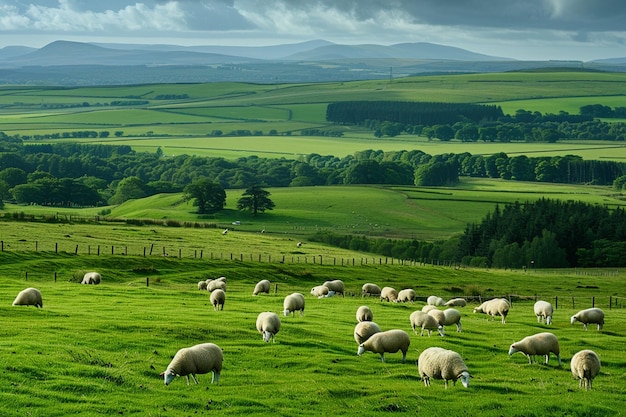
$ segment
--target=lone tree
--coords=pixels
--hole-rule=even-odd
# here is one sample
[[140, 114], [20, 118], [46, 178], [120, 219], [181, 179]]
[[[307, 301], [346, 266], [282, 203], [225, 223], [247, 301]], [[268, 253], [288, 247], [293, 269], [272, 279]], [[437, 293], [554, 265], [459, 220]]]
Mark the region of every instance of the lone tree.
[[246, 189], [242, 196], [237, 203], [237, 209], [250, 211], [255, 217], [258, 212], [263, 212], [266, 210], [272, 210], [275, 206], [274, 202], [269, 197], [270, 193], [257, 184]]
[[198, 213], [203, 214], [214, 213], [224, 208], [226, 201], [226, 194], [223, 187], [220, 184], [207, 179], [200, 179], [188, 185], [184, 188], [184, 197], [186, 201], [194, 198], [193, 205], [198, 207]]

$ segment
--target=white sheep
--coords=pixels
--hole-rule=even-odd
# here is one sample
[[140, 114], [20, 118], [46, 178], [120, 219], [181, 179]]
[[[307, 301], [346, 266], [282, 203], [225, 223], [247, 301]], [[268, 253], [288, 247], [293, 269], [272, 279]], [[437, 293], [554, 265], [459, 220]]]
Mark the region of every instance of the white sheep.
[[430, 305], [426, 304], [428, 305], [424, 305], [421, 310], [423, 312], [428, 313], [429, 311], [437, 309], [437, 306]]
[[397, 302], [409, 302], [413, 303], [416, 297], [416, 293], [413, 289], [407, 288], [409, 289], [404, 289], [398, 292]]
[[279, 332], [281, 324], [280, 318], [276, 313], [270, 312], [263, 312], [258, 315], [256, 323], [256, 327], [259, 332], [263, 335], [264, 342], [269, 342], [270, 338], [274, 343], [275, 339], [275, 335]]
[[428, 336], [430, 337], [433, 330], [437, 330], [442, 337], [444, 336], [444, 331], [443, 326], [439, 324], [437, 320], [432, 316], [419, 310], [412, 312], [410, 316], [410, 322], [413, 330], [417, 335], [417, 328], [421, 329], [420, 335], [421, 337], [426, 329], [428, 332]]
[[410, 337], [404, 330], [397, 329], [375, 333], [359, 345], [357, 354], [360, 356], [366, 351], [370, 351], [381, 355], [381, 361], [385, 363], [385, 353], [393, 353], [401, 351], [403, 355], [402, 359], [402, 363], [406, 363], [406, 356], [410, 343]]
[[328, 288], [329, 292], [333, 292], [336, 294], [340, 294], [344, 296], [345, 289], [344, 282], [341, 280], [337, 279], [335, 280], [327, 281], [322, 284], [324, 286]]
[[314, 286], [310, 291], [311, 295], [321, 298], [327, 297], [329, 293], [329, 288], [324, 285]]
[[508, 300], [504, 298], [496, 298], [484, 302], [479, 306], [474, 308], [474, 313], [483, 313], [489, 315], [494, 321], [496, 316], [501, 316], [502, 318], [501, 323], [505, 324], [508, 313], [510, 309], [510, 304]]
[[35, 306], [36, 308], [43, 307], [42, 294], [38, 289], [30, 287], [23, 290], [19, 292], [12, 304], [14, 306]]
[[571, 324], [573, 324], [577, 321], [583, 323], [584, 330], [587, 330], [587, 324], [597, 324], [597, 329], [600, 330], [603, 328], [604, 322], [604, 313], [602, 309], [596, 308], [590, 308], [588, 309], [582, 310], [577, 313], [571, 317]]
[[381, 301], [385, 301], [394, 302], [397, 300], [398, 296], [398, 291], [395, 289], [391, 287], [383, 287], [381, 291], [380, 298]]
[[198, 289], [199, 290], [206, 290], [207, 288], [207, 284], [206, 280], [202, 280], [197, 283]]
[[255, 286], [253, 293], [255, 296], [261, 293], [265, 293], [269, 294], [271, 285], [270, 281], [266, 279], [259, 281]]
[[462, 332], [461, 313], [457, 310], [453, 308], [449, 308], [443, 311], [445, 319], [443, 325], [444, 326], [449, 326], [453, 324], [457, 325], [456, 326], [457, 332]]
[[362, 297], [369, 296], [380, 296], [381, 292], [381, 288], [376, 284], [371, 283], [367, 283], [362, 285]]
[[445, 304], [444, 300], [440, 297], [433, 295], [432, 295], [427, 298], [427, 304], [430, 305], [437, 306], [441, 306]]
[[302, 316], [304, 315], [305, 301], [304, 296], [300, 293], [295, 292], [286, 296], [283, 303], [283, 310], [284, 316], [288, 316], [291, 312], [295, 316], [295, 311], [300, 311], [300, 315]]
[[223, 360], [223, 353], [220, 347], [212, 343], [204, 343], [190, 347], [181, 349], [177, 352], [165, 371], [160, 374], [164, 377], [165, 385], [169, 385], [176, 376], [185, 376], [187, 380], [187, 385], [189, 385], [189, 374], [197, 385], [199, 383], [195, 374], [204, 374], [212, 372], [212, 377], [211, 382], [219, 383]]
[[373, 313], [371, 309], [367, 306], [363, 305], [358, 308], [356, 314], [356, 318], [357, 322], [369, 321], [373, 321]]
[[96, 272], [89, 272], [85, 273], [81, 282], [81, 284], [91, 284], [96, 285], [100, 284], [102, 278], [100, 273]]
[[454, 386], [459, 378], [466, 389], [469, 385], [470, 376], [469, 371], [460, 354], [454, 351], [437, 347], [431, 347], [424, 350], [420, 355], [417, 362], [418, 370], [420, 376], [424, 382], [425, 386], [430, 386], [430, 379], [444, 379], [445, 388], [448, 388], [448, 381], [452, 380]]
[[539, 300], [534, 305], [534, 314], [536, 315], [538, 324], [545, 321], [545, 324], [550, 325], [552, 324], [553, 307], [550, 303], [545, 301]]
[[370, 321], [364, 321], [358, 323], [355, 327], [354, 332], [354, 336], [356, 343], [360, 345], [362, 343], [369, 339], [373, 334], [378, 333], [382, 331], [378, 324], [374, 322]]
[[600, 360], [597, 354], [591, 350], [581, 350], [574, 355], [571, 360], [571, 371], [575, 379], [579, 379], [579, 388], [583, 388], [587, 390], [591, 390], [593, 380], [599, 373], [601, 366]]
[[445, 315], [443, 311], [436, 308], [435, 308], [428, 311], [427, 310], [427, 314], [435, 318], [439, 324], [439, 325], [444, 326], [445, 320]]
[[453, 306], [458, 307], [465, 307], [467, 303], [467, 301], [463, 298], [453, 298], [446, 302], [444, 305], [449, 307]]
[[545, 364], [548, 364], [550, 353], [553, 353], [558, 359], [559, 366], [561, 366], [560, 350], [557, 337], [553, 333], [547, 332], [543, 332], [534, 335], [528, 336], [519, 341], [512, 344], [509, 350], [509, 355], [512, 355], [517, 352], [520, 352], [528, 357], [529, 363], [534, 363], [534, 355], [541, 355], [545, 356]]
[[210, 298], [211, 303], [213, 306], [215, 311], [222, 310], [224, 309], [225, 299], [226, 295], [224, 291], [220, 289], [216, 289], [211, 293]]
[[217, 289], [220, 289], [225, 292], [226, 290], [226, 284], [225, 280], [215, 279], [210, 281], [207, 285], [207, 290], [211, 292]]

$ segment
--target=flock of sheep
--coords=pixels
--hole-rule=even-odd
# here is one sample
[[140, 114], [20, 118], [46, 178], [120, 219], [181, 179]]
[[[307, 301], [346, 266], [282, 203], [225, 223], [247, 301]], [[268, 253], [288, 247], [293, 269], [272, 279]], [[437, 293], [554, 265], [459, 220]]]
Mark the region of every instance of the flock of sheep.
[[[374, 314], [368, 306], [362, 305], [357, 310], [354, 338], [358, 345], [357, 354], [360, 356], [367, 351], [380, 354], [381, 360], [385, 362], [385, 353], [402, 352], [402, 362], [405, 362], [411, 339], [407, 332], [401, 329], [382, 330], [374, 321]], [[221, 348], [213, 343], [205, 343], [180, 349], [162, 374], [166, 386], [177, 376], [185, 376], [189, 385], [189, 374], [197, 385], [197, 374], [213, 373], [212, 382], [218, 383], [222, 369], [223, 355]], [[460, 354], [451, 350], [435, 347], [429, 347], [421, 352], [417, 361], [418, 372], [425, 385], [429, 387], [431, 379], [443, 379], [446, 389], [450, 380], [455, 384], [459, 379], [464, 387], [469, 387], [470, 373]], [[446, 302], [440, 297], [430, 296], [422, 309], [410, 313], [409, 320], [412, 329], [416, 335], [419, 328], [421, 337], [426, 331], [429, 337], [434, 330], [444, 337], [446, 326], [455, 325], [458, 333], [462, 331], [460, 311], [452, 307], [466, 307], [466, 299], [455, 298]], [[525, 337], [509, 346], [509, 355], [519, 352], [526, 356], [532, 364], [536, 355], [544, 356], [547, 365], [551, 353], [555, 355], [560, 367], [561, 361], [558, 337], [549, 331]], [[599, 356], [591, 349], [584, 349], [573, 355], [570, 366], [572, 374], [579, 381], [579, 388], [591, 389], [593, 380], [599, 373], [601, 365]], [[415, 290], [409, 289], [398, 291], [390, 287], [380, 287], [372, 282], [362, 285], [361, 297], [378, 297], [381, 302], [414, 302], [416, 298]], [[226, 297], [226, 277], [198, 281], [198, 289], [210, 291], [210, 300], [215, 310], [223, 310]], [[273, 312], [260, 312], [256, 321], [256, 327], [265, 342], [273, 341], [281, 326], [280, 316]], [[497, 298], [486, 301], [473, 309], [474, 313], [483, 313], [489, 315], [493, 321], [499, 315], [503, 325], [512, 305], [506, 298]], [[596, 324], [599, 331], [604, 326], [604, 312], [598, 308], [590, 308], [580, 311], [571, 317], [571, 324], [581, 322], [586, 331], [589, 324]], [[345, 286], [342, 280], [331, 280], [312, 288], [310, 294], [319, 298], [345, 294]], [[13, 302], [13, 306], [33, 306], [43, 308], [42, 294], [38, 289], [30, 287], [20, 292]], [[283, 316], [297, 313], [304, 316], [305, 298], [303, 294], [294, 291], [283, 299]], [[533, 307], [538, 323], [552, 324], [553, 306], [545, 301], [537, 301]], [[80, 284], [99, 284], [102, 277], [98, 272], [87, 272]], [[255, 285], [253, 296], [270, 292], [270, 280], [262, 280]], [[438, 307], [447, 307], [442, 311]]]

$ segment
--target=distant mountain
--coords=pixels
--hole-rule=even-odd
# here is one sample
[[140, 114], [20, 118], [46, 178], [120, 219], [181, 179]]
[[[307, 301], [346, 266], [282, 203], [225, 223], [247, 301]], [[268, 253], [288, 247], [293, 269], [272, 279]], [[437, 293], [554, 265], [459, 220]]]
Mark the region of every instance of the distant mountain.
[[0, 49], [0, 65], [4, 60], [27, 54], [31, 52], [36, 51], [36, 48], [34, 48], [23, 46], [8, 46]]
[[615, 57], [617, 58], [600, 59], [594, 60], [591, 62], [602, 64], [609, 64], [622, 65], [626, 64], [626, 57]]

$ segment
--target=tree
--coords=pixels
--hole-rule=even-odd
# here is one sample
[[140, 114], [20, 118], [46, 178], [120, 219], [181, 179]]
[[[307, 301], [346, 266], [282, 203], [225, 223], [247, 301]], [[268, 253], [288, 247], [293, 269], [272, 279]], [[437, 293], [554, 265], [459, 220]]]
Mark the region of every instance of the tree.
[[223, 187], [219, 184], [208, 179], [204, 178], [193, 182], [184, 188], [184, 197], [186, 201], [194, 199], [193, 205], [198, 207], [198, 213], [203, 214], [214, 213], [224, 208], [226, 201], [226, 194]]
[[242, 196], [237, 203], [237, 209], [250, 211], [255, 217], [258, 212], [263, 212], [266, 210], [272, 210], [275, 206], [274, 202], [269, 197], [270, 193], [257, 184], [246, 189]]
[[114, 194], [109, 200], [109, 204], [120, 204], [128, 200], [142, 198], [148, 195], [146, 194], [144, 182], [139, 178], [135, 176], [130, 176], [119, 181]]

